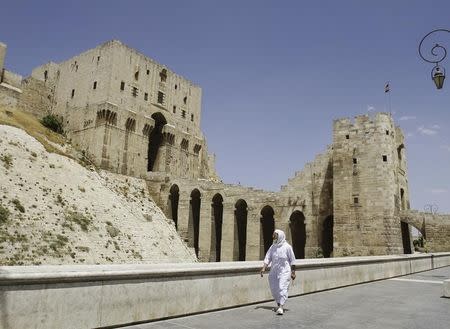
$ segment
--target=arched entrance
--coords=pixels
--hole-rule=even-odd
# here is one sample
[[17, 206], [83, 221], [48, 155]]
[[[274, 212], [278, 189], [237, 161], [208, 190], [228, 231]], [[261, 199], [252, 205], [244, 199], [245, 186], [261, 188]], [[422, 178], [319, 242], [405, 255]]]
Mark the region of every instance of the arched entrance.
[[199, 253], [199, 232], [200, 214], [201, 198], [201, 194], [198, 189], [194, 189], [191, 193], [190, 206], [189, 212], [188, 231], [188, 247], [194, 247], [197, 258]]
[[261, 223], [260, 228], [261, 226], [260, 233], [260, 259], [264, 259], [266, 253], [270, 247], [273, 241], [272, 239], [272, 235], [275, 228], [274, 212], [273, 208], [267, 205], [261, 211], [261, 217], [260, 221]]
[[410, 254], [412, 253], [411, 246], [410, 231], [408, 223], [401, 221], [401, 229], [403, 248], [404, 254]]
[[170, 217], [174, 221], [176, 229], [178, 230], [177, 224], [178, 222], [178, 212], [179, 194], [179, 190], [178, 186], [175, 184], [170, 188], [169, 201], [169, 207]]
[[162, 142], [163, 138], [162, 130], [164, 125], [168, 123], [165, 118], [159, 111], [151, 116], [155, 122], [155, 126], [152, 130], [149, 135], [148, 156], [147, 171], [154, 171], [154, 166], [157, 158], [158, 152]]
[[326, 258], [330, 258], [333, 251], [333, 216], [329, 215], [331, 216], [326, 217], [323, 223], [322, 234], [322, 246], [323, 256]]
[[290, 217], [289, 222], [291, 232], [292, 244], [293, 249], [296, 259], [305, 259], [306, 232], [305, 217], [303, 213], [297, 210], [298, 211], [294, 211]]
[[212, 200], [211, 211], [212, 212], [211, 217], [211, 238], [210, 261], [220, 262], [221, 256], [221, 246], [222, 234], [223, 212], [223, 197], [219, 194], [215, 194]]
[[234, 243], [233, 260], [238, 261], [245, 261], [246, 255], [246, 247], [247, 225], [247, 215], [248, 213], [246, 200], [241, 199], [236, 202], [235, 207], [234, 216], [235, 214], [234, 237]]

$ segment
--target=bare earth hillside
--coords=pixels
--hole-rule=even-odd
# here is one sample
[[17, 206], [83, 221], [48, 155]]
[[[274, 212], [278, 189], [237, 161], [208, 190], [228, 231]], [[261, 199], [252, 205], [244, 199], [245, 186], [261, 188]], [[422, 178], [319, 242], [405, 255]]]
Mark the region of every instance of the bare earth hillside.
[[167, 219], [151, 199], [146, 189], [145, 181], [134, 178], [86, 168], [68, 157], [46, 151], [42, 144], [22, 130], [11, 126], [0, 125], [0, 265], [61, 264], [155, 263], [168, 262], [189, 262], [196, 261], [195, 255], [182, 241], [176, 231], [172, 221]]

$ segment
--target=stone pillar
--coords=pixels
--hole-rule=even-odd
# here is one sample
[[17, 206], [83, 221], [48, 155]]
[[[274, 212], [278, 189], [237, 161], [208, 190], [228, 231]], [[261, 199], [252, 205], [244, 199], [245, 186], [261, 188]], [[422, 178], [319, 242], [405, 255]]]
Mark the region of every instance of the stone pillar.
[[260, 220], [261, 216], [259, 212], [259, 207], [257, 208], [251, 207], [249, 206], [247, 218], [247, 231], [246, 254], [246, 261], [251, 261], [260, 260], [260, 235], [261, 225]]
[[200, 213], [199, 232], [199, 253], [198, 257], [200, 261], [204, 262], [208, 262], [210, 257], [211, 243], [211, 198], [205, 192], [204, 197], [202, 194], [201, 203]]
[[234, 207], [234, 203], [224, 203], [224, 207], [222, 228], [222, 232], [221, 255], [221, 261], [234, 261], [233, 257], [235, 245], [235, 228]]
[[7, 45], [1, 42], [0, 43], [0, 84], [3, 80], [3, 74], [4, 66], [4, 62], [6, 55]]

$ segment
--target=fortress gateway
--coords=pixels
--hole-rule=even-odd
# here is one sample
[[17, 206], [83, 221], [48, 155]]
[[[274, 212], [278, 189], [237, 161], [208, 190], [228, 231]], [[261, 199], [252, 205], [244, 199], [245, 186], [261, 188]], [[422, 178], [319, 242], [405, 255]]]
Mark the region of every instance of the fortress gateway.
[[269, 192], [222, 183], [215, 172], [214, 159], [208, 152], [205, 139], [200, 129], [201, 111], [201, 88], [160, 64], [117, 41], [110, 41], [59, 64], [51, 62], [34, 69], [30, 77], [24, 79], [2, 68], [7, 46], [0, 44], [0, 105], [20, 108], [41, 117], [51, 113], [61, 118], [68, 138], [98, 166], [106, 170], [145, 179], [149, 190], [155, 201], [174, 222], [178, 232], [202, 261], [260, 260], [271, 243], [271, 235], [274, 227], [285, 230], [298, 258], [356, 255], [375, 255], [412, 253], [410, 226], [414, 226], [427, 238], [429, 251], [450, 251], [450, 219], [448, 215], [432, 215], [410, 210], [405, 146], [403, 133], [388, 113], [378, 113], [372, 118], [366, 115], [356, 117], [354, 121], [347, 119], [335, 120], [333, 124], [333, 140], [331, 146], [288, 180], [279, 192]]

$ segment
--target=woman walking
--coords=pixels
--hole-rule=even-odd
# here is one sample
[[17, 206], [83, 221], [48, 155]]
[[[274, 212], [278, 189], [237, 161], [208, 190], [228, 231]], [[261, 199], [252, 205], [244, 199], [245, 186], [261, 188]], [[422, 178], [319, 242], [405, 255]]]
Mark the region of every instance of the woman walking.
[[267, 252], [265, 257], [263, 266], [260, 272], [262, 277], [268, 266], [270, 265], [269, 282], [272, 295], [278, 306], [276, 313], [281, 316], [284, 312], [284, 305], [288, 297], [288, 289], [291, 279], [294, 280], [296, 276], [295, 271], [295, 266], [293, 264], [295, 257], [292, 247], [286, 241], [284, 232], [278, 229], [276, 229], [273, 234], [273, 243]]

